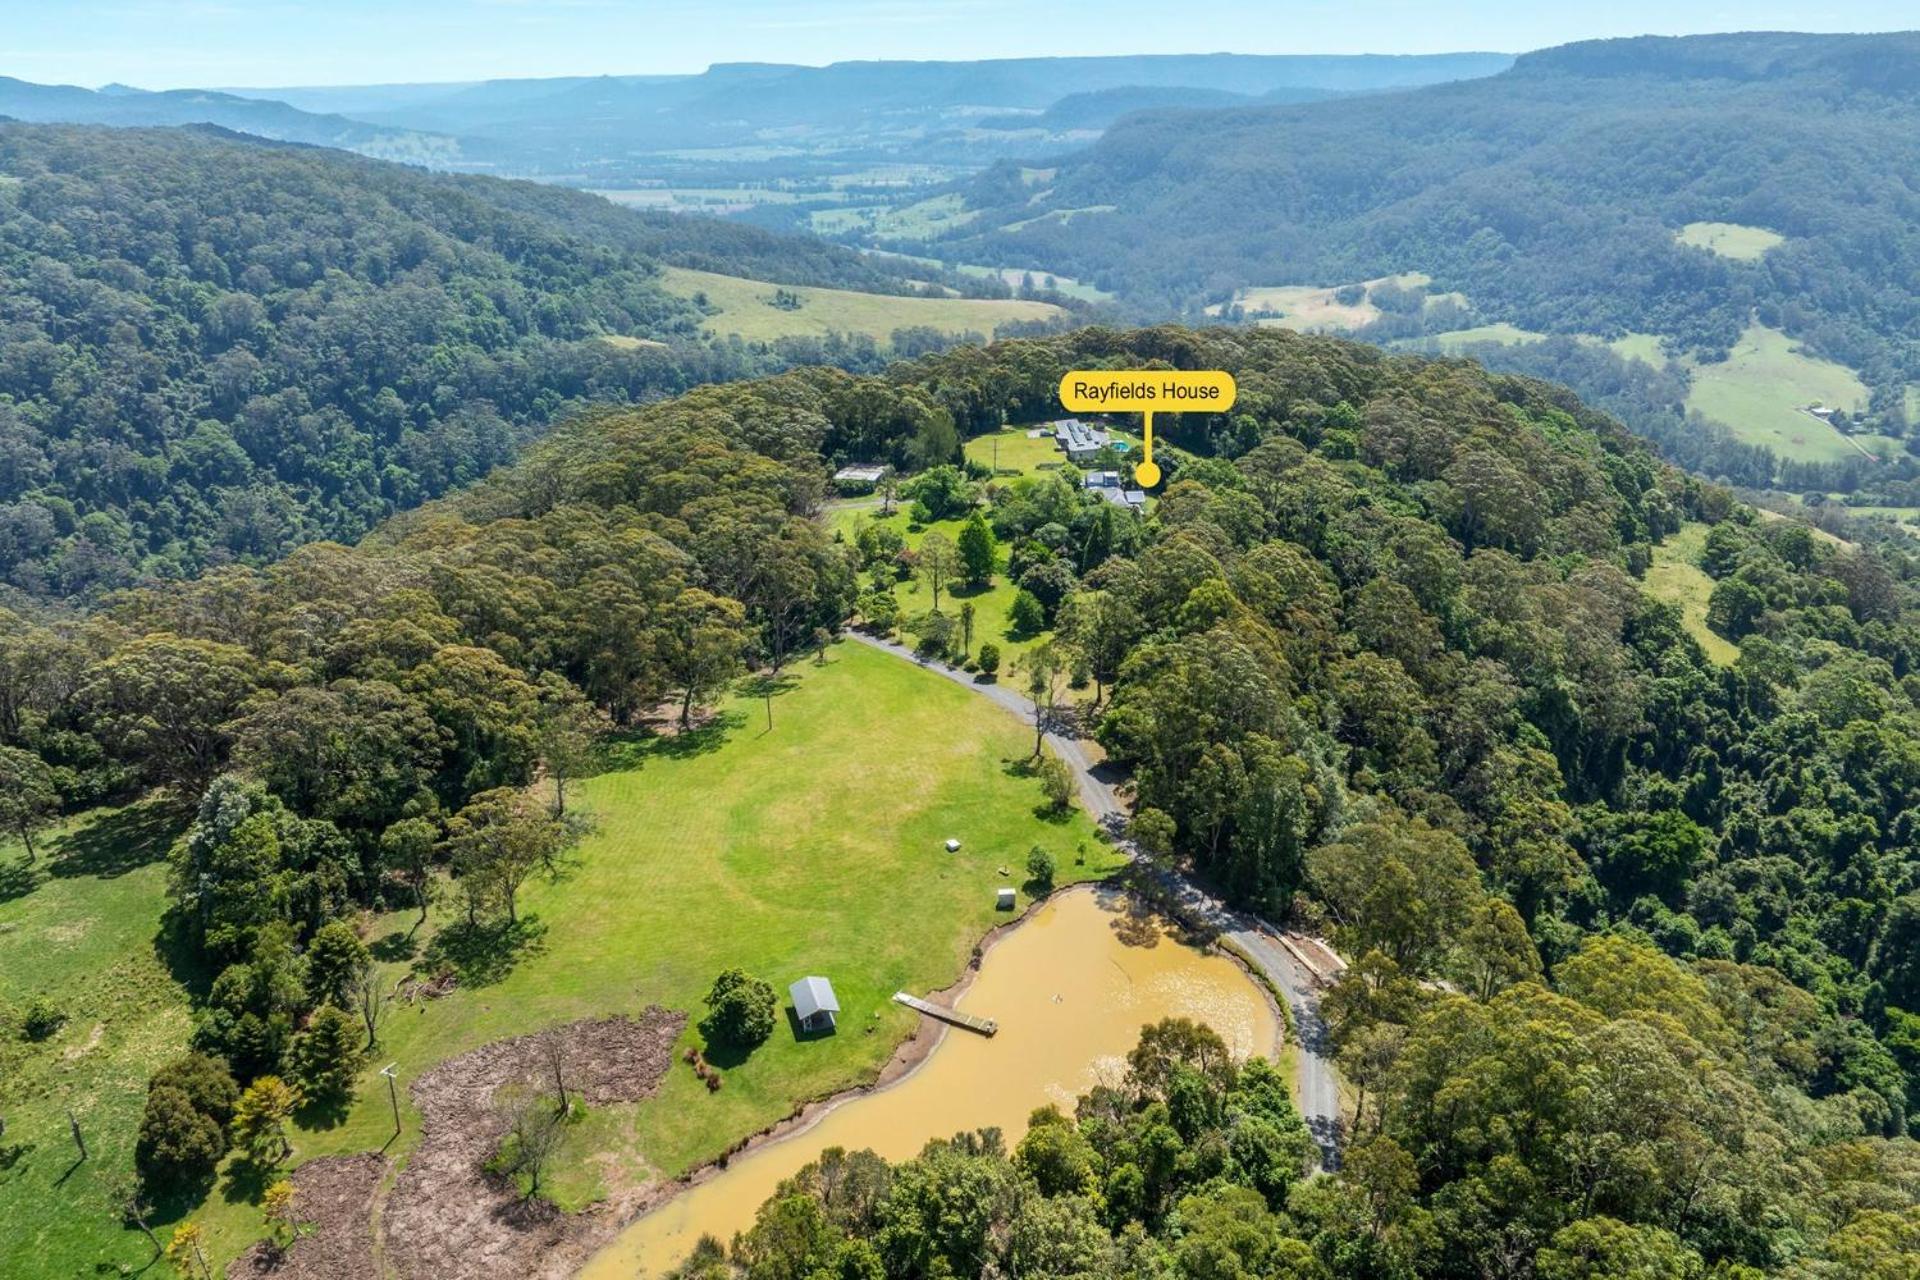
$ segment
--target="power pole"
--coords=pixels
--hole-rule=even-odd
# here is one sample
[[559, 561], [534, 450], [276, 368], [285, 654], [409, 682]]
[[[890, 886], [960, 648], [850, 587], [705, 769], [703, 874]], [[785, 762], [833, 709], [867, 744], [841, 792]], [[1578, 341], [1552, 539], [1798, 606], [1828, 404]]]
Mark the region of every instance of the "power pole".
[[388, 1085], [394, 1125], [394, 1138], [399, 1137], [402, 1129], [400, 1114], [398, 1109], [396, 1080], [397, 1062], [389, 1064], [380, 1070], [379, 1075], [386, 1079]]
[[89, 1154], [80, 1125], [72, 1109], [68, 1107], [67, 1112], [72, 1137], [79, 1151], [81, 1162], [89, 1159]]

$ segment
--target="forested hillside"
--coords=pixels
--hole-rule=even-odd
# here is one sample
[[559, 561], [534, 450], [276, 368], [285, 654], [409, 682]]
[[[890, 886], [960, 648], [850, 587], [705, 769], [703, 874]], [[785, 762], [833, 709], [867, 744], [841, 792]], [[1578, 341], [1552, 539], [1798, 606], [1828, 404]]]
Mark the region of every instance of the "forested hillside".
[[[1862, 373], [1878, 414], [1897, 416], [1905, 384], [1920, 379], [1920, 205], [1908, 178], [1920, 165], [1920, 35], [1742, 35], [1593, 42], [1529, 54], [1498, 76], [1331, 103], [1195, 112], [1156, 111], [1120, 121], [1096, 146], [1062, 157], [1044, 185], [1005, 165], [964, 189], [974, 216], [935, 249], [949, 259], [1045, 265], [1162, 313], [1226, 301], [1236, 287], [1359, 282], [1410, 270], [1431, 274], [1436, 292], [1462, 291], [1478, 316], [1542, 332], [1615, 338], [1632, 330], [1666, 337], [1671, 351], [1721, 359], [1754, 317]], [[1736, 259], [1676, 240], [1679, 229], [1696, 222], [1740, 223], [1784, 238], [1762, 254]]]
[[[16, 798], [159, 787], [198, 816], [173, 853], [174, 962], [194, 974], [196, 1060], [170, 1069], [149, 1096], [140, 1159], [153, 1192], [191, 1201], [221, 1155], [192, 1099], [281, 1071], [339, 1088], [337, 1038], [352, 952], [336, 922], [418, 901], [446, 878], [471, 928], [511, 925], [517, 890], [565, 844], [565, 825], [517, 797], [539, 769], [565, 780], [597, 727], [699, 706], [748, 662], [777, 664], [850, 616], [882, 617], [917, 560], [875, 539], [840, 542], [814, 517], [832, 458], [882, 456], [934, 468], [920, 500], [979, 507], [1053, 633], [1008, 679], [1092, 683], [1097, 737], [1134, 782], [1134, 836], [1264, 911], [1327, 927], [1355, 965], [1324, 1002], [1341, 1068], [1357, 1091], [1343, 1173], [1303, 1179], [1306, 1144], [1275, 1072], [1231, 1066], [1205, 1034], [1165, 1028], [1071, 1119], [1045, 1115], [1010, 1163], [990, 1138], [934, 1148], [912, 1165], [794, 1186], [734, 1253], [703, 1251], [689, 1274], [1268, 1276], [1908, 1277], [1920, 1228], [1920, 1151], [1908, 1136], [1920, 1087], [1920, 868], [1910, 814], [1920, 800], [1920, 636], [1911, 562], [1895, 550], [1837, 547], [1664, 466], [1617, 425], [1547, 384], [1276, 331], [1166, 328], [963, 347], [865, 377], [818, 368], [582, 418], [470, 491], [393, 520], [357, 550], [328, 545], [125, 599], [84, 627], [10, 625], [0, 653], [0, 729]], [[1120, 514], [1061, 474], [982, 484], [944, 466], [962, 435], [1047, 416], [1066, 368], [1156, 363], [1234, 371], [1241, 397], [1231, 417], [1184, 416], [1163, 454], [1169, 482], [1149, 518]], [[1738, 655], [1720, 666], [1679, 608], [1650, 594], [1648, 568], [1682, 530], [1699, 539], [1709, 625]], [[58, 1047], [11, 1049], [35, 1082]], [[936, 657], [953, 629], [902, 619]]]
[[176, 576], [225, 560], [270, 558], [314, 537], [354, 539], [385, 515], [482, 476], [568, 405], [595, 400], [642, 400], [811, 358], [876, 364], [874, 345], [817, 343], [758, 350], [701, 339], [701, 311], [659, 287], [661, 261], [793, 283], [904, 291], [909, 287], [859, 255], [816, 242], [708, 222], [639, 215], [572, 191], [486, 179], [437, 176], [319, 149], [264, 143], [210, 130], [126, 130], [0, 125], [0, 580], [33, 596], [82, 597], [142, 578]]

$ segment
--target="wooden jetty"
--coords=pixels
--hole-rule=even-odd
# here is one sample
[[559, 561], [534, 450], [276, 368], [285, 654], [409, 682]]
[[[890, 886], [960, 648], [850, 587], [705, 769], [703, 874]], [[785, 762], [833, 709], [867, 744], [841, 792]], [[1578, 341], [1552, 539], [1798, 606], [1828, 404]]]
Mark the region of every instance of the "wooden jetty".
[[994, 1020], [980, 1017], [934, 1004], [904, 992], [896, 992], [893, 997], [894, 1001], [949, 1024], [989, 1037], [997, 1033], [997, 1024]]

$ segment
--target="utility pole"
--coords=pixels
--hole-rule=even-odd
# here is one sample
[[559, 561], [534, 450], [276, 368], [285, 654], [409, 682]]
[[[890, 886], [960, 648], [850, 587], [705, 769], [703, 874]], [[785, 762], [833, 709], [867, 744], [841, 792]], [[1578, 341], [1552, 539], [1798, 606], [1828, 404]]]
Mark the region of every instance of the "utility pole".
[[396, 1080], [397, 1062], [389, 1064], [380, 1070], [379, 1075], [386, 1079], [388, 1085], [394, 1125], [394, 1138], [400, 1136], [402, 1127], [400, 1114], [398, 1109]]
[[72, 1109], [68, 1107], [67, 1112], [72, 1137], [79, 1151], [80, 1158], [83, 1162], [89, 1158], [89, 1154], [80, 1125]]

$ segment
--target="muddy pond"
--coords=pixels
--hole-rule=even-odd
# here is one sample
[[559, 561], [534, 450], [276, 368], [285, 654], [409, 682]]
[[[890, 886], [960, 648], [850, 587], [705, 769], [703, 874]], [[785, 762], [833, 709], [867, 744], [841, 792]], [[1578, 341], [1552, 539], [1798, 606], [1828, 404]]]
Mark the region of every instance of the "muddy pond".
[[1277, 1052], [1281, 1030], [1269, 996], [1228, 957], [1181, 944], [1160, 922], [1128, 912], [1128, 900], [1108, 890], [1081, 889], [1057, 895], [995, 941], [957, 1007], [998, 1021], [998, 1035], [988, 1038], [952, 1028], [920, 1066], [887, 1088], [849, 1097], [807, 1126], [731, 1160], [729, 1165], [630, 1225], [579, 1274], [586, 1280], [658, 1276], [678, 1263], [703, 1233], [727, 1240], [752, 1224], [757, 1208], [780, 1184], [828, 1148], [871, 1149], [891, 1160], [911, 1158], [931, 1139], [993, 1125], [1002, 1130], [1010, 1147], [1024, 1133], [1029, 1112], [1051, 1101], [1070, 1111], [1075, 1098], [1098, 1082], [1118, 1079], [1142, 1025], [1169, 1016], [1188, 1016], [1212, 1025], [1239, 1056]]

